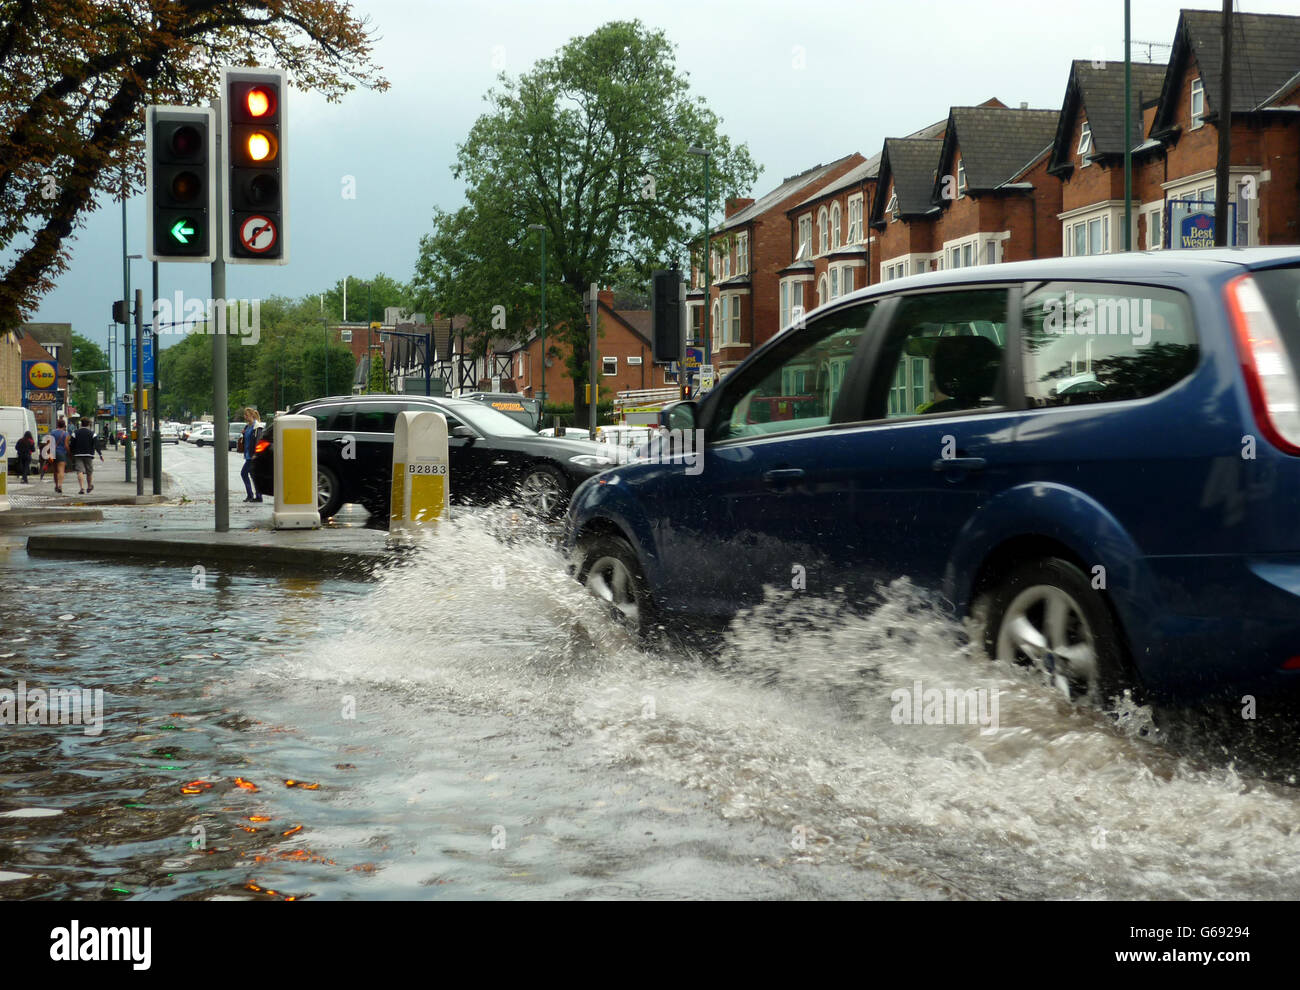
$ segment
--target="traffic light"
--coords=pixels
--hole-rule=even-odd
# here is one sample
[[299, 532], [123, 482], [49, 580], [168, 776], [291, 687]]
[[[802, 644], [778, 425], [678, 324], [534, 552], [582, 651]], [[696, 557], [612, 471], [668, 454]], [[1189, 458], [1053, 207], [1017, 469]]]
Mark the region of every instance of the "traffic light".
[[146, 111], [146, 210], [149, 217], [146, 232], [146, 256], [150, 261], [213, 262], [211, 227], [216, 215], [214, 115], [211, 109], [164, 106], [148, 106]]
[[224, 258], [229, 263], [282, 265], [288, 262], [287, 226], [286, 113], [286, 76], [281, 70], [225, 68], [221, 72], [222, 111], [226, 123], [222, 147], [223, 205], [228, 225], [223, 238]]
[[652, 352], [654, 362], [666, 363], [680, 360], [682, 341], [681, 320], [682, 310], [679, 292], [682, 276], [678, 269], [669, 271], [657, 270], [652, 273], [652, 325], [653, 329]]

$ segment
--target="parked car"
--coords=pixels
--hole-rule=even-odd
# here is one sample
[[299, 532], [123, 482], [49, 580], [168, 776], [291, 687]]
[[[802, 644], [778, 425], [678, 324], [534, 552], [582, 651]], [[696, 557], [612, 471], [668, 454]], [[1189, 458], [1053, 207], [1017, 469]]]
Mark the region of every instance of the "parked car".
[[1151, 699], [1297, 688], [1300, 678], [1300, 248], [1167, 251], [991, 265], [938, 272], [878, 284], [826, 305], [757, 350], [700, 403], [680, 402], [666, 410], [661, 425], [703, 437], [698, 463], [678, 454], [619, 467], [577, 489], [565, 532], [578, 576], [626, 621], [639, 627], [695, 615], [728, 616], [762, 597], [765, 585], [863, 603], [883, 584], [906, 576], [959, 616], [972, 615], [976, 634], [991, 657], [1043, 667], [1063, 693], [1104, 703], [1126, 686]]
[[198, 447], [215, 444], [215, 433], [213, 424], [201, 424], [190, 434], [190, 440]]
[[539, 428], [542, 413], [542, 404], [540, 400], [526, 397], [515, 393], [487, 392], [466, 393], [462, 398], [484, 403], [535, 431]]
[[[449, 478], [453, 503], [484, 503], [518, 496], [545, 516], [559, 515], [577, 484], [614, 463], [599, 446], [582, 440], [543, 438], [524, 425], [482, 403], [456, 398], [369, 394], [318, 399], [290, 406], [289, 413], [317, 418], [318, 506], [323, 518], [334, 515], [344, 503], [359, 503], [380, 520], [387, 520], [390, 500], [393, 433], [398, 412], [430, 410], [444, 414], [449, 432]], [[255, 448], [253, 473], [260, 493], [274, 494], [272, 432], [268, 429]]]
[[180, 439], [180, 434], [176, 424], [170, 423], [162, 423], [159, 429], [159, 438], [161, 443], [178, 443]]

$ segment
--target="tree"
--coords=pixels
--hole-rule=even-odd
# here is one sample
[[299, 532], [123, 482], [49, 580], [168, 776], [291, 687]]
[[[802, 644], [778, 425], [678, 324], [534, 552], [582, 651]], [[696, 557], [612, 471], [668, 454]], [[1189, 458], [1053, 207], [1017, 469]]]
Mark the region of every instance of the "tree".
[[342, 0], [55, 0], [0, 0], [0, 258], [0, 327], [20, 324], [67, 267], [67, 240], [105, 192], [116, 198], [136, 192], [143, 182], [143, 107], [149, 104], [197, 105], [211, 100], [219, 83], [215, 65], [273, 64], [291, 71], [299, 88], [322, 93], [332, 102], [357, 86], [385, 90], [388, 84], [368, 62], [373, 44], [367, 21], [357, 18]]
[[373, 348], [370, 352], [370, 361], [366, 392], [371, 393], [377, 393], [382, 394], [390, 391], [390, 386], [386, 369], [384, 363], [383, 351], [379, 348]]
[[94, 415], [98, 390], [106, 391], [106, 400], [111, 401], [112, 388], [107, 375], [82, 374], [109, 367], [109, 358], [103, 349], [96, 343], [83, 335], [73, 332], [71, 336], [71, 370], [78, 373], [71, 381], [69, 400], [80, 415]]
[[[589, 355], [581, 297], [591, 283], [604, 281], [625, 264], [642, 271], [685, 256], [687, 243], [698, 236], [703, 194], [702, 161], [687, 150], [694, 145], [711, 151], [711, 211], [718, 216], [723, 200], [750, 187], [758, 172], [745, 145], [734, 146], [719, 131], [720, 122], [701, 97], [691, 97], [686, 77], [676, 69], [674, 49], [663, 34], [634, 21], [607, 23], [589, 35], [577, 38], [515, 80], [503, 74], [487, 96], [490, 110], [478, 119], [458, 151], [452, 174], [467, 182], [467, 205], [453, 212], [435, 211], [432, 232], [421, 239], [414, 284], [415, 305], [429, 312], [469, 315], [477, 348], [494, 335], [522, 338], [539, 317], [540, 237], [527, 229], [531, 223], [546, 226], [549, 280], [547, 296], [548, 337], [569, 344], [568, 370], [576, 381], [585, 380]], [[582, 388], [576, 388], [579, 420], [585, 413]]]

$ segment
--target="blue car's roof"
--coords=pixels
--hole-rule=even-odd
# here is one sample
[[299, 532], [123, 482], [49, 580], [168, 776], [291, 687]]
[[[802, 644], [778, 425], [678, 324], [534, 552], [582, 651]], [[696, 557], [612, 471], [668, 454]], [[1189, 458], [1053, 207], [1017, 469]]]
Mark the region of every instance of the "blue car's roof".
[[1217, 277], [1223, 274], [1226, 266], [1261, 268], [1291, 263], [1300, 264], [1300, 245], [1271, 247], [1166, 250], [1046, 259], [983, 265], [929, 272], [874, 284], [835, 300], [834, 306], [903, 290], [939, 285], [971, 284], [1029, 279], [1065, 280], [1118, 279], [1160, 282], [1199, 277]]

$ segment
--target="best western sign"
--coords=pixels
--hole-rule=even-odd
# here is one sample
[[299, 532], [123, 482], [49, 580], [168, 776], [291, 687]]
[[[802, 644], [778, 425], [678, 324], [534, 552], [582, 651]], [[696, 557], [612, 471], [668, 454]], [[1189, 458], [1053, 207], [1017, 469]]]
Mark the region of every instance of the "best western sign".
[[1179, 225], [1180, 248], [1205, 248], [1214, 246], [1215, 230], [1215, 221], [1213, 216], [1206, 212], [1198, 212], [1184, 217]]

